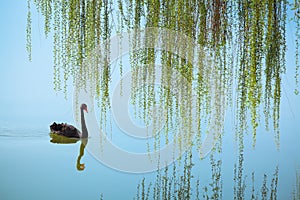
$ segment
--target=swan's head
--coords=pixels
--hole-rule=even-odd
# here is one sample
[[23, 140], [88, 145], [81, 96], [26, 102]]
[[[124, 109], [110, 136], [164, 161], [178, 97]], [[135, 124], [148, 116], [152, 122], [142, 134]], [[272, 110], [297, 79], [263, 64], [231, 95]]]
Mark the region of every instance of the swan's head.
[[83, 103], [82, 105], [81, 103], [80, 109], [86, 111], [88, 113], [87, 105]]

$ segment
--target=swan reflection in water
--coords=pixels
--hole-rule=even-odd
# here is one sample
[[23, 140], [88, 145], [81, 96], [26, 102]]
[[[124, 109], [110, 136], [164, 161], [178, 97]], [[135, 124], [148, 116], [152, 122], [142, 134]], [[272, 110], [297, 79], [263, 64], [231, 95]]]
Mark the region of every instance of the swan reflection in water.
[[84, 150], [87, 144], [88, 140], [89, 139], [85, 138], [81, 140], [80, 150], [77, 160], [77, 165], [76, 163], [77, 169], [77, 170], [81, 171], [85, 169], [85, 165], [84, 163], [80, 163], [80, 161], [82, 157], [84, 154]]
[[80, 140], [81, 140], [79, 155], [77, 159], [77, 163], [76, 165], [78, 170], [81, 171], [85, 169], [85, 165], [79, 162], [84, 154], [84, 150], [86, 145], [87, 145], [88, 139], [88, 133], [85, 121], [84, 112], [88, 113], [87, 106], [87, 105], [83, 103], [80, 107], [81, 115], [81, 124], [82, 132], [81, 132], [73, 126], [66, 123], [58, 123], [54, 122], [50, 127], [50, 131], [51, 131], [50, 135], [51, 139], [50, 142], [55, 143], [62, 144], [66, 144], [75, 143]]
[[80, 139], [76, 138], [70, 138], [63, 136], [51, 133], [50, 134], [50, 141], [51, 143], [62, 144], [73, 144], [79, 142], [77, 141], [81, 141], [80, 149], [79, 151], [79, 155], [78, 155], [76, 164], [77, 170], [81, 171], [85, 169], [85, 164], [83, 163], [81, 163], [81, 158], [82, 158], [84, 154], [84, 150], [88, 142], [88, 138], [84, 138]]

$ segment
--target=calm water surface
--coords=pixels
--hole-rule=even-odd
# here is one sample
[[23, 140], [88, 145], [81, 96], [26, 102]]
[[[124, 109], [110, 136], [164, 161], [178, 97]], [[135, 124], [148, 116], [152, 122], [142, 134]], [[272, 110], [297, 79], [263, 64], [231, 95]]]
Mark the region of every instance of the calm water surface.
[[[0, 175], [0, 195], [2, 200], [39, 199], [99, 199], [102, 193], [105, 199], [133, 199], [136, 195], [136, 189], [143, 177], [146, 177], [146, 183], [155, 181], [156, 173], [140, 174], [130, 174], [116, 171], [105, 166], [92, 157], [86, 150], [80, 161], [85, 164], [85, 168], [82, 172], [77, 169], [77, 160], [80, 153], [80, 141], [73, 144], [56, 144], [50, 142], [48, 127], [44, 128], [11, 128], [5, 127], [0, 129], [0, 156], [1, 160]], [[250, 199], [251, 179], [252, 172], [255, 172], [255, 184], [256, 190], [259, 194], [264, 174], [268, 175], [267, 183], [269, 186], [277, 165], [279, 169], [278, 199], [290, 199], [295, 185], [296, 169], [299, 163], [299, 150], [298, 141], [299, 137], [293, 127], [284, 127], [291, 132], [282, 133], [282, 143], [281, 150], [277, 151], [272, 140], [273, 136], [269, 133], [264, 133], [259, 136], [256, 151], [246, 145], [243, 170], [247, 187], [245, 199]], [[232, 143], [232, 137], [224, 137], [224, 144], [222, 156], [222, 167], [223, 199], [233, 199], [233, 191], [234, 187], [233, 174], [234, 163], [237, 163], [238, 156], [234, 149], [236, 149]], [[193, 160], [195, 164], [193, 175], [195, 178], [200, 180], [201, 187], [211, 184], [211, 167], [209, 157], [201, 161], [196, 155]], [[249, 144], [251, 144], [251, 136], [249, 136]]]
[[135, 175], [130, 175], [125, 173], [121, 173], [104, 166], [97, 161], [86, 151], [80, 161], [85, 164], [85, 170], [79, 172], [76, 166], [77, 160], [80, 150], [80, 141], [74, 144], [55, 144], [50, 142], [50, 138], [47, 129], [16, 129], [2, 128], [0, 131], [0, 156], [1, 160], [0, 175], [0, 183], [1, 187], [0, 192], [1, 199], [6, 200], [35, 199], [100, 199], [101, 193], [109, 199], [130, 199], [134, 196], [136, 187], [134, 185], [138, 184], [140, 177]]

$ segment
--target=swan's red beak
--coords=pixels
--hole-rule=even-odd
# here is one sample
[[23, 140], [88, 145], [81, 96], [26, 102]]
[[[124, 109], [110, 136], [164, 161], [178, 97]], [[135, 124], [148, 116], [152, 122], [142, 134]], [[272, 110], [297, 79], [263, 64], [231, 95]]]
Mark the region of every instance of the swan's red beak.
[[87, 108], [83, 109], [88, 113], [88, 109]]

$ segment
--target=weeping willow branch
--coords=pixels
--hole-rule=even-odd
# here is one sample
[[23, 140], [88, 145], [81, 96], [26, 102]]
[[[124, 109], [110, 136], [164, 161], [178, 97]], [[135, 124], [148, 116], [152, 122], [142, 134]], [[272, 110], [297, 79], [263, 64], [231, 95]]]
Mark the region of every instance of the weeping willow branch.
[[31, 6], [30, 4], [31, 0], [27, 0], [27, 7], [28, 11], [27, 15], [27, 19], [26, 36], [26, 50], [28, 54], [28, 58], [30, 62], [32, 58], [32, 54], [31, 37], [32, 29], [31, 25], [32, 21], [31, 16]]
[[295, 36], [296, 39], [295, 40], [296, 49], [295, 50], [295, 55], [296, 63], [295, 61], [296, 66], [296, 70], [295, 75], [296, 85], [295, 94], [299, 95], [299, 79], [300, 61], [300, 38], [300, 5], [299, 1], [295, 0], [293, 5], [292, 10], [294, 10], [294, 15], [293, 20], [295, 24], [296, 29]]
[[[166, 29], [184, 34], [195, 42], [183, 44], [179, 42], [180, 38], [174, 38], [173, 42], [178, 43], [178, 50], [183, 54], [177, 55], [166, 50], [147, 49], [137, 50], [130, 53], [130, 61], [133, 74], [132, 87], [132, 103], [143, 110], [137, 110], [136, 115], [148, 124], [154, 107], [158, 101], [166, 109], [166, 113], [161, 113], [153, 120], [157, 122], [161, 119], [166, 119], [165, 140], [168, 144], [170, 134], [176, 127], [182, 134], [175, 135], [176, 141], [182, 146], [181, 141], [188, 141], [189, 145], [200, 144], [204, 135], [210, 133], [202, 127], [213, 127], [211, 131], [223, 132], [225, 112], [229, 104], [238, 107], [236, 112], [237, 120], [236, 131], [241, 139], [248, 128], [249, 120], [253, 136], [253, 148], [256, 143], [257, 128], [260, 123], [260, 111], [262, 104], [265, 120], [266, 128], [269, 129], [269, 119], [272, 118], [276, 144], [279, 149], [279, 130], [281, 87], [281, 78], [285, 72], [286, 32], [286, 15], [289, 8], [287, 0], [240, 0], [236, 1], [216, 0], [211, 1], [203, 0], [190, 0], [186, 1], [174, 0], [153, 0], [149, 1], [135, 0], [118, 0], [115, 6], [111, 0], [32, 0], [39, 12], [44, 16], [44, 30], [46, 37], [53, 29], [54, 83], [54, 89], [58, 91], [62, 89], [66, 95], [69, 77], [73, 77], [73, 84], [80, 79], [79, 84], [85, 88], [87, 80], [93, 80], [96, 86], [95, 91], [101, 107], [101, 121], [105, 124], [107, 112], [110, 107], [109, 94], [111, 77], [110, 54], [110, 38], [112, 33], [120, 33], [126, 30], [135, 30], [153, 27]], [[294, 10], [294, 20], [296, 27], [296, 86], [299, 87], [299, 15], [300, 5], [296, 0], [291, 9]], [[28, 1], [26, 49], [31, 60], [31, 0]], [[155, 64], [158, 59], [163, 66], [161, 81], [166, 87], [160, 89], [160, 93], [155, 92], [154, 81], [157, 76], [155, 72]], [[90, 56], [94, 49], [100, 45], [103, 47], [92, 68], [83, 65], [84, 60]], [[136, 31], [131, 37], [130, 45], [133, 49], [149, 42], [142, 40], [140, 33]], [[155, 43], [159, 38], [153, 33], [145, 38], [151, 38], [151, 42]], [[183, 79], [174, 83], [175, 74], [179, 74]], [[144, 82], [151, 83], [140, 89], [136, 88]], [[237, 97], [233, 103], [232, 91], [236, 91]], [[191, 100], [196, 95], [196, 106], [192, 105]], [[191, 136], [196, 132], [197, 136], [196, 143]], [[197, 124], [197, 130], [193, 130], [193, 124]], [[119, 70], [122, 76], [122, 63]], [[178, 128], [178, 120], [182, 121]], [[158, 137], [157, 146], [161, 142]], [[196, 115], [191, 114], [196, 110]]]

